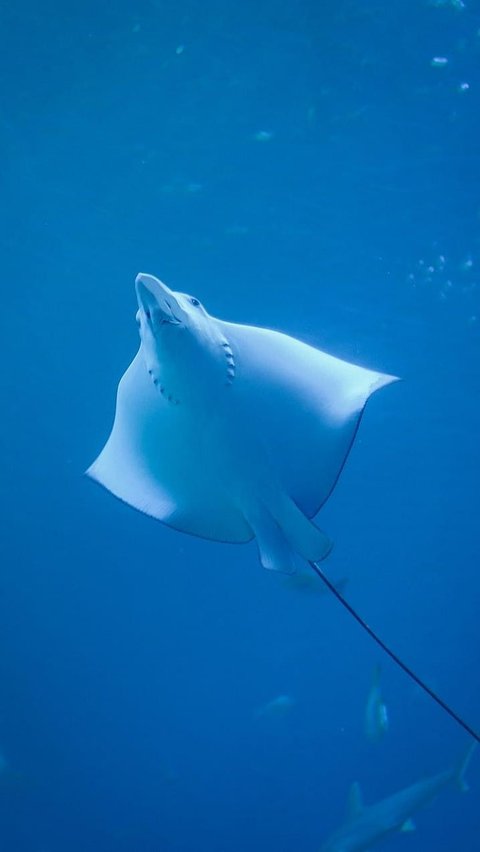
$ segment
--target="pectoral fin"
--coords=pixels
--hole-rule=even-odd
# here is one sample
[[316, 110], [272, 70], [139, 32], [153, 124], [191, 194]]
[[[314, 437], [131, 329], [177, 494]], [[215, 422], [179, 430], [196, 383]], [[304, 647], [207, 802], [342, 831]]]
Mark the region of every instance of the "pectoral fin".
[[333, 543], [325, 533], [316, 527], [314, 523], [307, 518], [290, 497], [282, 493], [270, 508], [271, 512], [281, 529], [290, 547], [307, 561], [317, 562], [326, 558], [333, 547]]
[[266, 508], [262, 507], [257, 507], [254, 512], [248, 514], [247, 519], [255, 535], [261, 563], [264, 568], [288, 574], [294, 573], [295, 569], [293, 555], [281, 528]]

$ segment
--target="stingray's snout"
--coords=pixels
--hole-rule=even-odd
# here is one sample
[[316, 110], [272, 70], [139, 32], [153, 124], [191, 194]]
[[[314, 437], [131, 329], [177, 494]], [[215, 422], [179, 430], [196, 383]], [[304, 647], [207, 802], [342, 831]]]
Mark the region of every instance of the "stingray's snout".
[[139, 308], [143, 311], [148, 319], [155, 313], [160, 320], [174, 323], [178, 321], [175, 315], [176, 300], [172, 291], [162, 282], [154, 276], [146, 273], [139, 273], [136, 278], [135, 282], [135, 286]]

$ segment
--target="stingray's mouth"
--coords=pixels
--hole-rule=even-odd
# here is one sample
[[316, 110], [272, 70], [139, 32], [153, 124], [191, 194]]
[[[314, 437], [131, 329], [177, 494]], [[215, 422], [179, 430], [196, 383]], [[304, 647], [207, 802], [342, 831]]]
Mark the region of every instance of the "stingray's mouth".
[[[166, 325], [180, 325], [181, 323], [173, 314], [169, 317], [163, 316], [157, 318], [157, 323], [160, 327]], [[149, 314], [146, 314], [148, 320], [151, 318]]]
[[143, 306], [143, 311], [146, 319], [155, 326], [158, 327], [165, 325], [180, 325], [181, 321], [176, 317], [170, 304], [167, 299], [163, 299], [161, 304], [156, 300]]
[[148, 323], [152, 323], [153, 327], [159, 327], [169, 325], [179, 326], [181, 322], [176, 315], [174, 310], [176, 302], [173, 294], [167, 286], [152, 276], [141, 273], [136, 278], [136, 289], [139, 308], [143, 313]]

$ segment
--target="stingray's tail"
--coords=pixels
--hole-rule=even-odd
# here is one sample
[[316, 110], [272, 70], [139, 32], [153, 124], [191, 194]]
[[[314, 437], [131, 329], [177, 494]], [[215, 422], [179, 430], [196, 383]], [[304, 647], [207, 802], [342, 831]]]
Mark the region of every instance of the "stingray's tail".
[[425, 692], [478, 743], [480, 743], [480, 735], [466, 722], [439, 696], [409, 667], [398, 657], [363, 619], [336, 588], [334, 584], [330, 581], [321, 568], [315, 561], [309, 561], [310, 566], [321, 579], [341, 604], [346, 609], [371, 637], [394, 662]]

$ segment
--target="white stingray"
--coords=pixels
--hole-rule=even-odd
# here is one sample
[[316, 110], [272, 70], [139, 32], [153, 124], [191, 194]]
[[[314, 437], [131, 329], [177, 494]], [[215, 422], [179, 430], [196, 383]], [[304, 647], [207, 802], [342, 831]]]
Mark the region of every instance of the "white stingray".
[[136, 280], [140, 349], [119, 383], [114, 426], [104, 449], [87, 472], [114, 495], [139, 510], [176, 529], [215, 541], [244, 542], [256, 537], [262, 564], [267, 568], [290, 572], [294, 569], [294, 553], [313, 563], [324, 558], [332, 548], [329, 538], [311, 522], [333, 490], [354, 439], [363, 409], [371, 393], [397, 379], [345, 362], [277, 331], [225, 322], [210, 316], [196, 298], [172, 291], [154, 276], [141, 273]]

